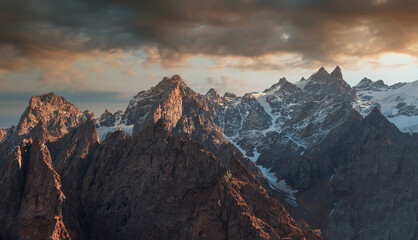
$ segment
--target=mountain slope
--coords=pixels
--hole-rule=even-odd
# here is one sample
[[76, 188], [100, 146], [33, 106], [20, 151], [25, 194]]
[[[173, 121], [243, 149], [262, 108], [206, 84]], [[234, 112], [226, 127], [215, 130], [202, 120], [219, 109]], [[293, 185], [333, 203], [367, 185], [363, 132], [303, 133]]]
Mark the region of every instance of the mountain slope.
[[[385, 119], [378, 110], [372, 111], [373, 115], [363, 118], [353, 106], [358, 98], [355, 91], [342, 78], [341, 70], [337, 67], [331, 74], [322, 68], [308, 79], [292, 84], [283, 79], [262, 93], [251, 93], [240, 97], [230, 94], [223, 96], [223, 109], [218, 116], [223, 116], [224, 134], [257, 163], [269, 180], [270, 186], [280, 192], [278, 199], [284, 198], [284, 202], [293, 215], [305, 219], [312, 225], [321, 229], [327, 239], [347, 239], [359, 237], [361, 239], [390, 239], [397, 234], [407, 239], [414, 239], [416, 222], [408, 214], [417, 207], [414, 201], [398, 199], [417, 199], [410, 193], [415, 192], [417, 177], [412, 174], [406, 173], [396, 177], [397, 181], [389, 187], [376, 188], [375, 182], [353, 177], [354, 172], [367, 172], [363, 169], [374, 169], [378, 157], [383, 166], [382, 172], [397, 169], [414, 169], [417, 158], [418, 140], [415, 135], [410, 137], [402, 133]], [[349, 194], [343, 197], [334, 184], [333, 179], [339, 179], [345, 184], [349, 181]], [[381, 227], [392, 223], [390, 219], [409, 221], [403, 228]], [[379, 201], [377, 197], [392, 199], [390, 204], [404, 201], [405, 206], [389, 207]], [[345, 210], [339, 212], [341, 217], [333, 217], [331, 213], [336, 211], [334, 204], [345, 206]], [[369, 146], [371, 154], [362, 154], [352, 149], [363, 148], [362, 144]], [[395, 179], [393, 175], [386, 176], [384, 172], [379, 178], [383, 182]], [[369, 189], [354, 197], [349, 196], [358, 188]], [[407, 185], [412, 192], [400, 192], [396, 189], [405, 189], [404, 182], [415, 183]], [[250, 124], [244, 125], [247, 120], [264, 125]], [[390, 89], [399, 90], [403, 86], [399, 84]], [[370, 231], [361, 230], [365, 225], [370, 226]], [[392, 197], [391, 192], [397, 192], [396, 198]], [[385, 146], [389, 141], [389, 145], [380, 150], [380, 145]], [[398, 136], [393, 139], [385, 135]], [[340, 222], [341, 218], [347, 219], [344, 223]], [[355, 202], [359, 205], [345, 205]], [[373, 233], [378, 228], [379, 234]], [[357, 220], [363, 224], [355, 224]], [[359, 133], [366, 134], [360, 137]]]
[[391, 86], [386, 85], [382, 80], [374, 82], [369, 79], [365, 78], [356, 86], [354, 88], [359, 99], [355, 104], [356, 109], [365, 116], [367, 115], [374, 106], [378, 106], [381, 110], [383, 115], [391, 122], [395, 124], [401, 131], [411, 133], [418, 132], [418, 81], [407, 83], [398, 83]]
[[330, 195], [335, 198], [334, 207], [331, 211], [328, 229], [325, 236], [341, 239], [416, 239], [418, 235], [418, 223], [416, 219], [416, 209], [418, 209], [417, 178], [416, 174], [418, 167], [417, 161], [418, 157], [418, 135], [411, 136], [401, 132], [392, 124], [375, 108], [364, 120], [360, 125], [350, 131], [350, 137], [339, 139], [335, 145], [335, 161], [340, 162], [331, 180]]
[[221, 161], [205, 150], [203, 146], [183, 137], [172, 137], [169, 132], [170, 126], [161, 120], [154, 126], [143, 130], [139, 136], [130, 137], [121, 132], [116, 132], [109, 136], [96, 152], [84, 182], [83, 193], [83, 204], [88, 211], [87, 215], [94, 236], [107, 239], [145, 238], [160, 239], [176, 238], [209, 239], [277, 239], [285, 237], [296, 239], [313, 239], [318, 238], [305, 227], [295, 222], [275, 200], [271, 199], [250, 172], [236, 159], [231, 159], [229, 168], [225, 168]]

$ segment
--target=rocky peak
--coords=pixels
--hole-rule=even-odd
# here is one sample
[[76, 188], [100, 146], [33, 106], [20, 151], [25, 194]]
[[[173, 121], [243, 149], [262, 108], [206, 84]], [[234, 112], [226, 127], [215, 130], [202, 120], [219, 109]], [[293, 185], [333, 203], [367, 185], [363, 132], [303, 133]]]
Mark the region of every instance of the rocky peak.
[[326, 71], [324, 67], [321, 67], [317, 72], [311, 75], [308, 79], [309, 82], [325, 82], [329, 80], [330, 76], [330, 74]]
[[303, 87], [304, 91], [308, 97], [312, 97], [322, 99], [325, 97], [332, 97], [337, 100], [340, 101], [344, 100], [353, 101], [356, 99], [356, 95], [348, 83], [345, 82], [342, 76], [341, 70], [338, 65], [330, 75], [322, 66], [318, 72], [314, 74], [310, 77], [308, 82], [304, 88]]
[[142, 91], [135, 96], [130, 102], [122, 118], [121, 122], [129, 125], [136, 124], [132, 132], [136, 133], [142, 130], [145, 125], [153, 124], [161, 117], [167, 118], [170, 126], [174, 127], [182, 113], [183, 105], [183, 96], [190, 99], [196, 97], [196, 93], [191, 90], [182, 80], [180, 76], [175, 75], [171, 78], [165, 77], [154, 87], [147, 91]]
[[99, 122], [100, 126], [105, 126], [107, 127], [114, 126], [116, 119], [113, 113], [108, 109], [106, 109], [104, 113], [103, 113], [99, 119]]
[[280, 86], [282, 86], [289, 83], [287, 79], [284, 77], [283, 77], [278, 80], [280, 81], [274, 84], [269, 88], [264, 90], [263, 93], [266, 93], [271, 91], [279, 87]]
[[50, 92], [50, 93], [39, 96], [32, 96], [29, 102], [29, 107], [31, 107], [33, 109], [37, 108], [46, 104], [47, 104], [59, 105], [67, 103], [65, 99], [61, 97], [57, 97], [53, 92]]
[[114, 114], [115, 117], [118, 118], [122, 117], [124, 114], [125, 113], [121, 110], [117, 110]]
[[[408, 83], [403, 82], [399, 82], [399, 83], [394, 84], [390, 86], [389, 85], [389, 89], [393, 89], [391, 90], [397, 89], [406, 85]], [[418, 82], [418, 81], [414, 81], [417, 82]]]
[[217, 93], [215, 89], [211, 88], [204, 96], [208, 101], [209, 99], [209, 104], [214, 105], [212, 104], [218, 105], [220, 104], [222, 100], [218, 93]]
[[336, 67], [330, 75], [331, 78], [334, 79], [342, 80], [343, 78], [341, 70], [339, 66], [336, 66]]
[[28, 134], [30, 130], [36, 126], [41, 120], [51, 135], [55, 137], [59, 137], [69, 132], [70, 129], [74, 128], [84, 121], [84, 114], [71, 103], [67, 101], [62, 97], [57, 96], [52, 92], [44, 95], [31, 97], [29, 104], [22, 116], [17, 126], [15, 139], [17, 144]]
[[229, 98], [237, 98], [239, 97], [235, 94], [230, 92], [226, 92], [223, 97], [226, 98], [224, 97]]
[[219, 95], [215, 89], [214, 88], [210, 88], [206, 94], [204, 95], [207, 96], [211, 96], [209, 97], [218, 96], [216, 95], [220, 96]]
[[227, 103], [231, 103], [236, 101], [240, 98], [235, 94], [230, 92], [227, 92], [223, 95], [222, 100], [223, 102], [227, 104]]
[[375, 82], [367, 78], [364, 78], [354, 87], [353, 88], [358, 91], [383, 91], [387, 89], [388, 89], [388, 87], [384, 82], [383, 80], [379, 80]]
[[86, 111], [83, 111], [83, 114], [86, 120], [95, 120], [96, 118], [95, 114], [92, 112], [88, 110], [84, 110]]
[[359, 86], [367, 86], [372, 83], [372, 80], [365, 77], [356, 85]]
[[[385, 129], [390, 129], [394, 128], [394, 125], [388, 121], [386, 117], [385, 118], [378, 107], [374, 107], [373, 109], [368, 116], [364, 119], [364, 123], [374, 127], [375, 128], [382, 129], [385, 131], [387, 130]], [[398, 131], [397, 129], [396, 132]]]
[[281, 84], [281, 85], [289, 82], [285, 77], [282, 77], [281, 79], [280, 77], [279, 84]]
[[317, 71], [317, 72], [312, 75], [312, 76], [315, 75], [324, 76], [328, 76], [329, 74], [323, 66]]
[[204, 96], [210, 99], [215, 100], [220, 100], [221, 98], [220, 96], [214, 88], [211, 88]]
[[171, 78], [167, 77], [165, 77], [157, 84], [155, 88], [161, 90], [166, 90], [175, 88], [179, 86], [185, 87], [186, 86], [187, 86], [179, 75], [175, 75]]

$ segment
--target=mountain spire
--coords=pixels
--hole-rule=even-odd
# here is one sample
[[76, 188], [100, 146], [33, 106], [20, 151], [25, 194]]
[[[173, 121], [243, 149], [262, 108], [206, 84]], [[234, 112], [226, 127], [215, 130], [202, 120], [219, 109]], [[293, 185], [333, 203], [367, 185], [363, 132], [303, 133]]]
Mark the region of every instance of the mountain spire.
[[330, 75], [333, 78], [339, 79], [343, 79], [342, 73], [340, 67], [337, 65], [336, 67]]

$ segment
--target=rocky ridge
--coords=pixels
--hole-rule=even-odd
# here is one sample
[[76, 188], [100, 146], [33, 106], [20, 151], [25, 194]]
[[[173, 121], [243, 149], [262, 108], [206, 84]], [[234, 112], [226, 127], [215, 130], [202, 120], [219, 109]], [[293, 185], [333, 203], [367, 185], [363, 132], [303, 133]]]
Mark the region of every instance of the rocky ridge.
[[[27, 133], [20, 144], [11, 150], [11, 143], [15, 139], [9, 138], [0, 145], [1, 156], [0, 163], [0, 189], [2, 205], [0, 207], [0, 236], [4, 239], [81, 239], [102, 238], [106, 239], [145, 238], [192, 238], [279, 239], [283, 238], [304, 239], [319, 239], [318, 235], [307, 225], [293, 220], [285, 209], [275, 200], [270, 197], [253, 174], [239, 160], [244, 157], [237, 151], [231, 151], [229, 160], [220, 159], [211, 153], [202, 145], [193, 140], [190, 135], [181, 134], [172, 129], [168, 123], [161, 119], [149, 125], [133, 137], [127, 136], [121, 130], [111, 134], [100, 143], [95, 121], [84, 118], [67, 133], [60, 137], [55, 133], [64, 133], [50, 126], [50, 121], [41, 121], [45, 117], [34, 114], [38, 123]], [[233, 149], [233, 145], [223, 145], [221, 150]], [[54, 110], [62, 106], [48, 106]], [[66, 125], [54, 124], [58, 129]], [[50, 113], [43, 113], [48, 117]]]
[[[311, 224], [322, 229], [325, 236], [332, 238], [336, 233], [331, 228], [336, 220], [330, 214], [336, 201], [331, 195], [330, 178], [336, 178], [336, 171], [350, 161], [340, 159], [348, 153], [346, 149], [341, 149], [334, 143], [353, 135], [353, 131], [360, 131], [364, 119], [355, 107], [359, 99], [356, 93], [356, 88], [352, 89], [344, 80], [340, 68], [336, 67], [330, 74], [323, 67], [309, 78], [293, 84], [284, 78], [262, 93], [248, 93], [241, 97], [228, 92], [222, 97], [212, 88], [203, 96], [194, 92], [184, 84], [179, 76], [175, 76], [171, 79], [166, 78], [155, 87], [147, 91], [140, 92], [131, 102], [126, 110], [129, 114], [123, 118], [126, 123], [137, 125], [134, 129], [134, 134], [141, 132], [141, 128], [168, 116], [169, 128], [174, 134], [185, 132], [204, 145], [213, 147], [201, 133], [215, 131], [219, 137], [220, 128], [227, 140], [235, 145], [260, 168], [270, 187], [284, 195], [283, 201], [296, 215], [309, 220]], [[347, 228], [351, 229], [352, 233], [345, 236], [355, 236], [359, 230], [349, 224]], [[189, 119], [186, 123], [196, 123], [196, 116], [199, 121], [199, 128], [191, 124], [185, 125], [181, 119]], [[404, 175], [402, 180], [415, 181], [413, 177]], [[387, 227], [381, 234], [387, 238], [387, 231], [394, 231]], [[387, 214], [395, 214], [408, 208], [406, 207], [400, 210], [394, 210]], [[370, 196], [383, 193], [376, 191], [369, 191]], [[402, 88], [402, 84], [398, 84], [390, 89]], [[406, 137], [402, 137], [403, 141], [412, 141]], [[379, 82], [374, 88], [381, 87]], [[343, 182], [350, 176], [345, 175]], [[356, 187], [360, 183], [352, 182]], [[355, 207], [349, 211], [358, 211]], [[341, 203], [348, 200], [342, 198]], [[202, 122], [207, 124], [200, 127]], [[313, 202], [318, 205], [313, 207]], [[413, 202], [408, 206], [413, 207]], [[392, 128], [394, 132], [399, 130]]]

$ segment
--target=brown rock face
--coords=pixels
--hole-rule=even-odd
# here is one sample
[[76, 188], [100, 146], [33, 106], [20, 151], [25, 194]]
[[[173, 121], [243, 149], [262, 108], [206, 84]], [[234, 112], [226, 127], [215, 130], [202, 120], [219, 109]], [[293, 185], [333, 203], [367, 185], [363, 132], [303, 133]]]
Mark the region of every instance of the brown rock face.
[[83, 184], [83, 203], [92, 235], [104, 239], [130, 239], [134, 238], [165, 239], [278, 239], [289, 237], [295, 239], [320, 239], [306, 226], [295, 222], [278, 202], [270, 198], [252, 174], [235, 158], [230, 160], [230, 165], [227, 169], [219, 159], [208, 152], [199, 144], [186, 137], [173, 137], [169, 132], [169, 126], [160, 121], [156, 125], [145, 130], [139, 136], [127, 137], [121, 132], [116, 132], [109, 136], [96, 152]]
[[24, 139], [21, 145], [16, 147], [15, 151], [10, 154], [6, 148], [1, 161], [2, 165], [0, 173], [0, 188], [2, 205], [0, 207], [0, 238], [7, 239], [68, 239], [72, 238], [85, 239], [87, 235], [81, 223], [83, 216], [81, 201], [81, 183], [91, 159], [90, 153], [98, 142], [98, 138], [95, 129], [95, 122], [87, 121], [57, 141], [51, 142], [49, 133], [45, 126], [40, 123], [30, 131], [29, 136], [37, 135], [34, 140], [30, 139]]
[[16, 128], [16, 133], [14, 137], [15, 144], [19, 144], [36, 125], [41, 121], [45, 126], [51, 136], [56, 137], [60, 137], [69, 132], [69, 131], [77, 126], [84, 120], [83, 115], [72, 103], [68, 102], [62, 97], [57, 97], [53, 92], [40, 96], [34, 96], [29, 100], [29, 105], [24, 112]]
[[61, 189], [61, 179], [59, 175], [54, 169], [52, 165], [52, 161], [47, 147], [36, 138], [28, 151], [27, 167], [21, 200], [21, 204], [19, 207], [18, 212], [14, 220], [13, 231], [18, 239], [43, 239], [47, 238], [54, 239], [69, 239], [70, 235], [63, 222], [62, 209], [62, 205], [66, 198]]

